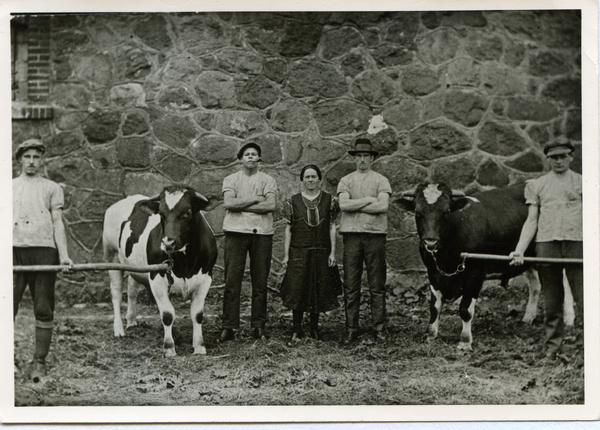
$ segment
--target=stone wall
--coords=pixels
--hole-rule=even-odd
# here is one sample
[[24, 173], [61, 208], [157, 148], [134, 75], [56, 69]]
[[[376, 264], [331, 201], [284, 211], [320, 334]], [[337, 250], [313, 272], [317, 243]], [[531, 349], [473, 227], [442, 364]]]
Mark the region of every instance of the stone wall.
[[[235, 153], [241, 145], [253, 139], [263, 147], [263, 170], [277, 179], [280, 201], [299, 190], [299, 171], [305, 163], [317, 163], [324, 172], [323, 189], [334, 192], [340, 178], [355, 168], [346, 152], [357, 135], [369, 134], [381, 154], [373, 168], [388, 177], [395, 193], [410, 188], [425, 179], [444, 181], [467, 192], [512, 184], [541, 174], [547, 170], [541, 149], [546, 140], [562, 134], [579, 143], [575, 170], [581, 171], [581, 89], [580, 14], [576, 11], [488, 11], [482, 12], [187, 13], [55, 15], [50, 18], [50, 98], [54, 113], [51, 119], [31, 120], [13, 119], [13, 147], [29, 137], [41, 137], [48, 146], [47, 176], [63, 185], [66, 199], [65, 218], [71, 255], [77, 263], [102, 261], [101, 229], [104, 209], [127, 194], [157, 194], [164, 185], [177, 181], [192, 186], [211, 200], [207, 216], [216, 233], [221, 233], [223, 213], [221, 191], [222, 179], [239, 168]], [[422, 286], [425, 279], [418, 253], [415, 228], [412, 216], [392, 206], [389, 212], [388, 259], [390, 286]], [[63, 279], [62, 295], [72, 301], [105, 301], [108, 296], [106, 273], [85, 272]], [[278, 222], [273, 270], [280, 271], [283, 226]], [[216, 283], [222, 282], [221, 254]], [[30, 17], [30, 25], [42, 17]]]

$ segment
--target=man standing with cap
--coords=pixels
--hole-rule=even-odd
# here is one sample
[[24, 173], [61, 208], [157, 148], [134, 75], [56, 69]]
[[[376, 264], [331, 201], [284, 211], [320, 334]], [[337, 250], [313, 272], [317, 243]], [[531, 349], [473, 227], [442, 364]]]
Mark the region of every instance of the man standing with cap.
[[[16, 152], [16, 160], [22, 164], [22, 174], [13, 180], [13, 265], [55, 265], [59, 263], [67, 266], [64, 271], [68, 271], [74, 262], [68, 256], [66, 235], [62, 219], [62, 212], [64, 204], [63, 191], [58, 184], [41, 176], [44, 161], [45, 147], [44, 143], [36, 139], [31, 139], [21, 143]], [[33, 382], [40, 382], [46, 374], [46, 357], [49, 351], [52, 337], [56, 272], [19, 272], [14, 274], [13, 297], [13, 318], [16, 318], [20, 301], [28, 285], [34, 302], [35, 330], [35, 345], [32, 375]]]
[[226, 210], [223, 225], [225, 236], [224, 258], [225, 262], [225, 287], [224, 291], [222, 329], [219, 340], [223, 342], [234, 338], [234, 330], [240, 328], [240, 295], [247, 254], [249, 254], [252, 289], [251, 316], [251, 325], [254, 329], [254, 338], [266, 340], [267, 302], [267, 281], [270, 271], [273, 235], [273, 213], [276, 209], [277, 184], [272, 177], [258, 170], [262, 150], [258, 144], [251, 142], [242, 146], [236, 156], [242, 163], [242, 170], [226, 177], [223, 182], [224, 209]]
[[[570, 169], [570, 164], [573, 160], [574, 145], [569, 141], [561, 137], [545, 145], [544, 149], [551, 171], [536, 179], [528, 181], [525, 190], [526, 203], [529, 207], [528, 217], [524, 224], [516, 250], [510, 254], [512, 265], [523, 265], [523, 255], [531, 240], [536, 239], [536, 253], [538, 257], [563, 258], [583, 258], [582, 197], [582, 176]], [[583, 326], [583, 266], [578, 264], [537, 264], [544, 297], [546, 318], [545, 325], [545, 342], [543, 348], [543, 354], [546, 359], [553, 360], [562, 343], [564, 336], [563, 309], [564, 295], [563, 268], [566, 272], [576, 306], [576, 325]]]
[[379, 153], [373, 149], [371, 141], [367, 138], [357, 138], [353, 150], [347, 152], [354, 157], [356, 171], [342, 178], [338, 185], [337, 192], [342, 213], [339, 229], [343, 236], [344, 248], [343, 256], [344, 278], [344, 300], [346, 315], [346, 335], [342, 344], [348, 345], [358, 339], [361, 281], [364, 261], [367, 271], [370, 294], [373, 336], [375, 340], [385, 340], [383, 333], [386, 320], [385, 291], [386, 271], [386, 252], [387, 214], [389, 199], [392, 191], [388, 179], [382, 175], [371, 170], [371, 164]]

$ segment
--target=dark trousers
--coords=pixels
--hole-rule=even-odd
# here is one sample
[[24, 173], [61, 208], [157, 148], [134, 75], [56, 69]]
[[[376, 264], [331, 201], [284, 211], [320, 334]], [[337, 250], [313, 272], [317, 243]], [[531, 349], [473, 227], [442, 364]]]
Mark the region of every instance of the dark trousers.
[[[545, 322], [546, 338], [545, 342], [548, 348], [557, 349], [561, 344], [564, 337], [563, 308], [564, 298], [563, 273], [564, 268], [572, 293], [575, 306], [575, 325], [583, 326], [583, 266], [578, 264], [539, 264], [537, 268], [539, 274], [545, 306], [546, 318]], [[557, 258], [583, 258], [583, 243], [579, 241], [553, 241], [551, 242], [537, 242], [536, 247], [536, 253], [538, 257]]]
[[251, 316], [251, 327], [265, 328], [267, 317], [267, 280], [270, 272], [273, 236], [252, 234], [226, 232], [224, 257], [225, 269], [225, 288], [224, 292], [222, 328], [239, 329], [240, 323], [240, 297], [247, 253], [250, 258], [250, 269], [252, 289]]
[[372, 328], [378, 331], [383, 330], [386, 320], [385, 292], [386, 272], [386, 264], [385, 260], [386, 250], [385, 245], [387, 237], [383, 234], [353, 233], [343, 233], [344, 247], [343, 258], [344, 274], [344, 300], [346, 316], [346, 328], [348, 332], [358, 331], [359, 327], [359, 313], [361, 289], [361, 280], [363, 269], [363, 260], [366, 266], [370, 295], [370, 303], [372, 319]]
[[[36, 327], [45, 328], [53, 328], [53, 321], [56, 272], [18, 272], [13, 274], [13, 319], [17, 314], [19, 305], [25, 290], [28, 285], [34, 302], [34, 314], [36, 322]], [[13, 266], [38, 265], [55, 265], [59, 263], [58, 254], [56, 249], [48, 247], [13, 247]]]

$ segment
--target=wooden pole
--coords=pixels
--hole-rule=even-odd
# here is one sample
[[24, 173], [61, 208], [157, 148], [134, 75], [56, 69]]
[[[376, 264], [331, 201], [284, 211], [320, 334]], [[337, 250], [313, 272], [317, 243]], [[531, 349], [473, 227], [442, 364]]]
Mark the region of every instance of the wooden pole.
[[[73, 271], [100, 270], [117, 270], [133, 272], [140, 272], [163, 271], [167, 270], [168, 268], [167, 264], [161, 264], [142, 266], [137, 266], [114, 263], [89, 263], [85, 264], [74, 264], [71, 269]], [[30, 266], [13, 266], [13, 272], [60, 272], [69, 266], [63, 265], [32, 265]]]
[[[545, 263], [562, 264], [583, 264], [583, 259], [575, 258], [554, 258], [532, 257], [524, 257], [525, 262]], [[513, 259], [508, 256], [488, 254], [468, 253], [461, 253], [461, 257], [469, 259], [491, 260], [506, 261], [510, 261]]]

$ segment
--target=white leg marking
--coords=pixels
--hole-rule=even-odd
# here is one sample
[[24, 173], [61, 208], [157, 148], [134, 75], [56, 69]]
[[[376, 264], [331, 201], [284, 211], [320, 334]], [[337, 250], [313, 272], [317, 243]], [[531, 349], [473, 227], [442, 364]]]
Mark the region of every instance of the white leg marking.
[[471, 302], [468, 308], [469, 320], [467, 321], [461, 318], [462, 320], [462, 330], [458, 347], [459, 350], [463, 350], [472, 351], [472, 338], [471, 327], [474, 316], [475, 311], [475, 307], [477, 299], [471, 298]]
[[138, 282], [134, 280], [131, 274], [128, 278], [128, 294], [127, 313], [126, 317], [127, 321], [127, 328], [137, 326], [137, 320], [136, 322], [137, 314], [137, 298], [139, 290], [142, 286]]
[[528, 268], [524, 273], [528, 283], [529, 297], [524, 316], [522, 320], [523, 322], [531, 324], [534, 320], [537, 315], [538, 309], [539, 297], [540, 299], [541, 286], [538, 275], [536, 270], [532, 268]]
[[123, 282], [123, 272], [114, 270], [109, 270], [110, 284], [113, 308], [114, 316], [113, 329], [114, 327], [114, 337], [122, 337], [125, 335], [123, 325], [121, 313], [122, 292]]
[[[152, 292], [156, 300], [159, 311], [159, 315], [163, 324], [164, 332], [164, 337], [163, 346], [166, 357], [176, 356], [174, 341], [172, 335], [172, 329], [175, 319], [175, 315], [174, 308], [169, 299], [168, 292], [168, 283], [166, 279], [158, 274], [150, 284]], [[170, 313], [170, 324], [164, 324], [165, 317], [169, 318]]]
[[563, 316], [563, 321], [566, 326], [573, 326], [575, 318], [574, 301], [570, 286], [565, 272], [563, 269], [563, 282], [565, 293], [564, 293]]
[[430, 341], [436, 338], [438, 334], [439, 325], [443, 302], [442, 301], [442, 293], [434, 288], [431, 284], [430, 286], [431, 294], [431, 299], [434, 303], [433, 305], [436, 312], [435, 319], [428, 325], [427, 336], [427, 340]]
[[[192, 296], [190, 312], [193, 325], [193, 338], [194, 354], [206, 354], [206, 350], [203, 339], [202, 324], [204, 316], [204, 307], [205, 299], [210, 287], [212, 279], [207, 275], [201, 275], [199, 287], [194, 291]], [[198, 315], [200, 315], [202, 319], [198, 323]]]

